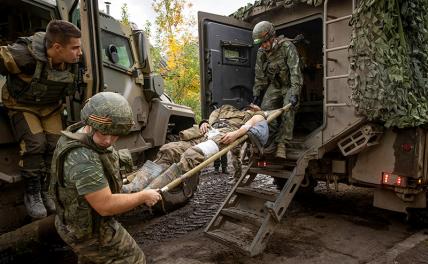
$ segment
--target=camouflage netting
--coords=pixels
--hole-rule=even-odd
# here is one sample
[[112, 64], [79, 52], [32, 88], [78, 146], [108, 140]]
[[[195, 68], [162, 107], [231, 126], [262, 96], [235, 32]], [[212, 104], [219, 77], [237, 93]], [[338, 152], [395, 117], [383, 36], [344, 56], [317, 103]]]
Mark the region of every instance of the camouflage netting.
[[385, 127], [408, 127], [417, 126], [428, 123], [428, 0], [386, 0], [382, 1], [362, 0], [351, 20], [351, 25], [353, 29], [350, 53], [350, 75], [348, 82], [353, 92], [353, 99], [359, 113], [367, 116], [369, 120], [379, 120], [385, 122]]
[[259, 7], [265, 7], [268, 9], [280, 6], [283, 6], [287, 8], [291, 7], [296, 4], [301, 3], [306, 3], [312, 5], [317, 6], [323, 3], [323, 0], [256, 0], [253, 5], [249, 3], [246, 7], [242, 7], [232, 14], [230, 16], [235, 18], [237, 19], [244, 20], [252, 14], [254, 8]]

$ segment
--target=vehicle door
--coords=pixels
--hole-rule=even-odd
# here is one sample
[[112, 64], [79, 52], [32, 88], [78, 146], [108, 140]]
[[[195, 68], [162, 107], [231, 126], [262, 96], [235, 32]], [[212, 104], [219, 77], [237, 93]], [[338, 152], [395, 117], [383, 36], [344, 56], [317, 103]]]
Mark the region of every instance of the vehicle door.
[[252, 101], [252, 89], [254, 81], [254, 68], [257, 48], [252, 43], [252, 25], [233, 18], [201, 12], [198, 12], [198, 19], [200, 62], [201, 88], [201, 110], [203, 118], [207, 118], [214, 109], [225, 104], [229, 104], [241, 109]]

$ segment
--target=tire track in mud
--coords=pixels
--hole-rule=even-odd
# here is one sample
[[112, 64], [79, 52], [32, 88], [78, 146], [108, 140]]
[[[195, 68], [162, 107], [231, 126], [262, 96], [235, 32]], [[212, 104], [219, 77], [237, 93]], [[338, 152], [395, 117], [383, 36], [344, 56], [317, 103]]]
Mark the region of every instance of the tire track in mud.
[[143, 226], [143, 229], [132, 234], [137, 243], [146, 245], [178, 237], [199, 229], [205, 227], [212, 218], [231, 189], [232, 185], [228, 184], [228, 175], [224, 174], [214, 173], [214, 169], [210, 167], [200, 175], [200, 183], [197, 191], [187, 204], [183, 207], [175, 210], [165, 215], [160, 216], [151, 220]]

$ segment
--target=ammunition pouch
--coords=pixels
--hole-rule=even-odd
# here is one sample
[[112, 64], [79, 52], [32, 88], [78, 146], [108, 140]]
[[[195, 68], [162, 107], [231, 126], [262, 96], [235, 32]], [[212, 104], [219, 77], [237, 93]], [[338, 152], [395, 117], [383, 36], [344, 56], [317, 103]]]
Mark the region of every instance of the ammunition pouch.
[[12, 97], [19, 103], [37, 105], [41, 105], [57, 103], [65, 96], [69, 95], [73, 95], [77, 87], [78, 73], [78, 64], [69, 65], [69, 70], [59, 71], [52, 69], [48, 69], [47, 64], [41, 61], [37, 61], [36, 68], [31, 80], [29, 84], [23, 80], [17, 75], [9, 75], [7, 79], [7, 88]]

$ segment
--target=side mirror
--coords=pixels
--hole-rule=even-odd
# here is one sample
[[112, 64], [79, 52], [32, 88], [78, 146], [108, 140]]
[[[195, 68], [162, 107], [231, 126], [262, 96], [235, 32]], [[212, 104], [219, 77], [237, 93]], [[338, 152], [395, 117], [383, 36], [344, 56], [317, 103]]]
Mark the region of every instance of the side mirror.
[[138, 30], [134, 32], [134, 34], [137, 40], [138, 52], [138, 57], [140, 64], [141, 62], [142, 67], [145, 67], [148, 59], [148, 47], [147, 43], [148, 43], [147, 39], [143, 31], [142, 30]]
[[112, 44], [111, 43], [108, 47], [108, 49], [106, 51], [107, 54], [106, 54], [110, 61], [116, 64], [119, 60], [118, 52], [116, 46]]

